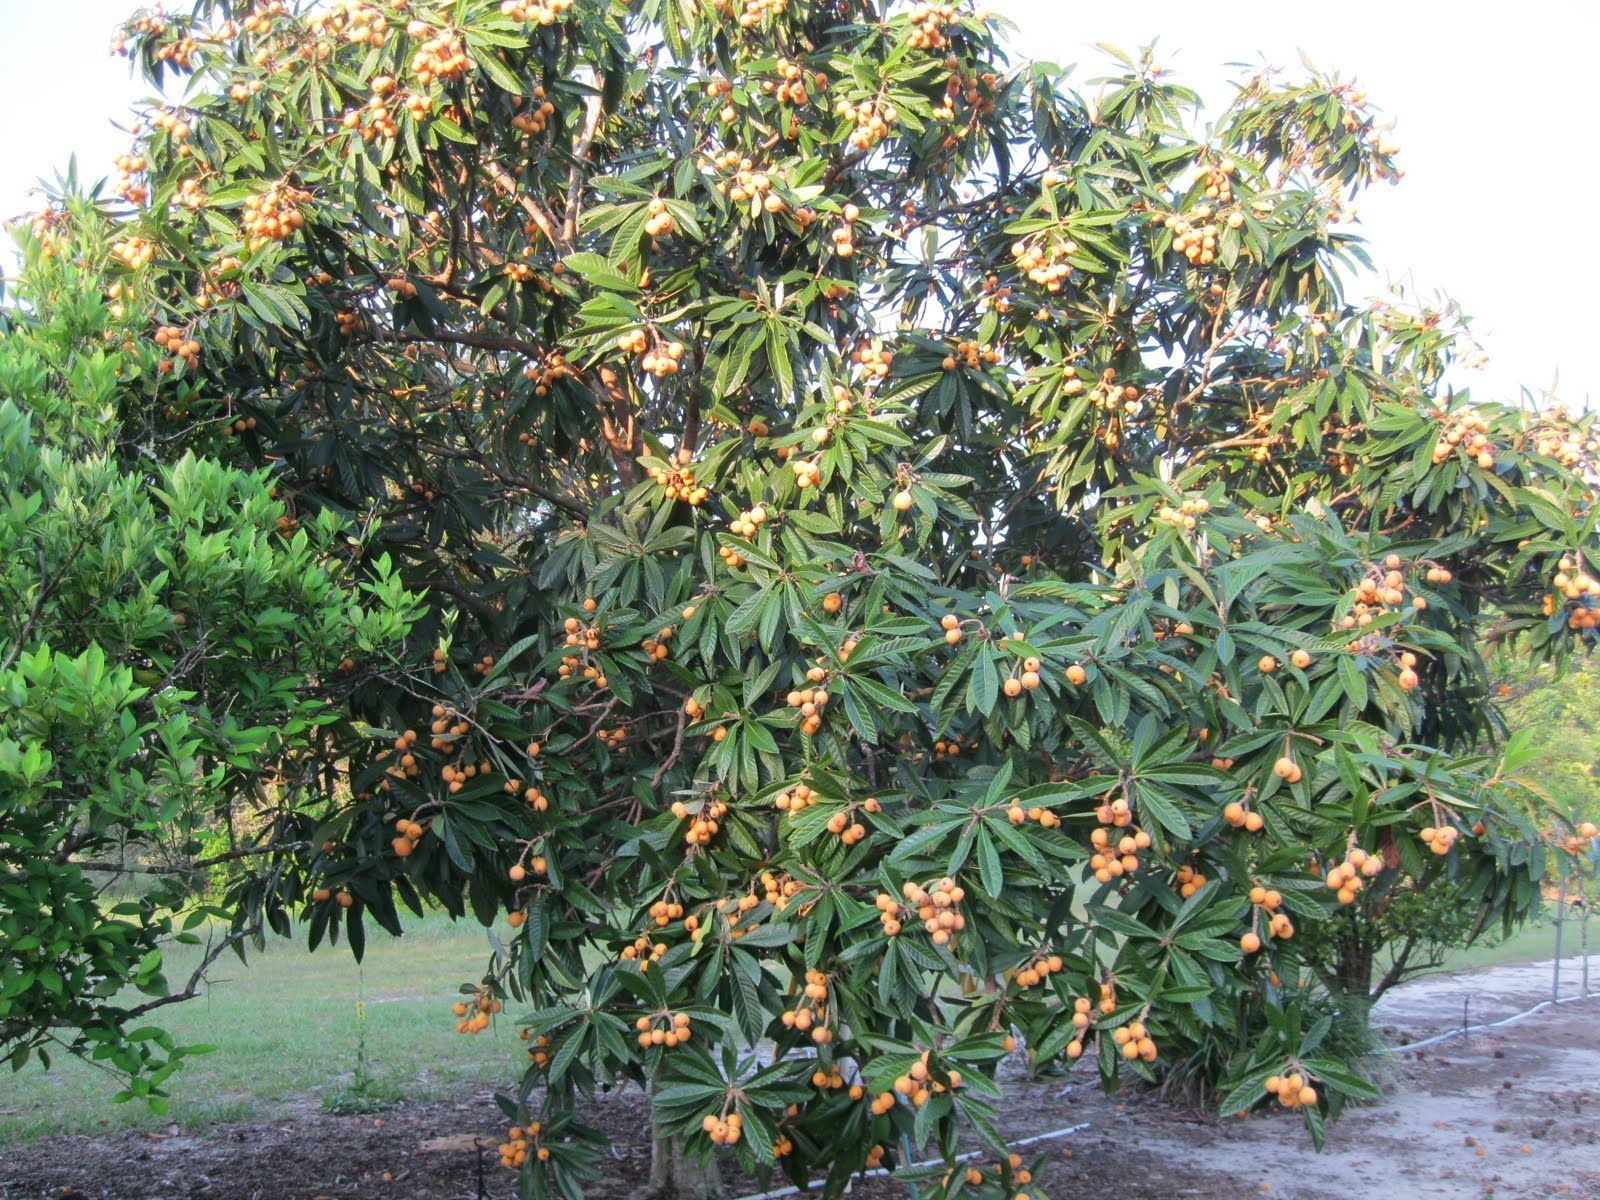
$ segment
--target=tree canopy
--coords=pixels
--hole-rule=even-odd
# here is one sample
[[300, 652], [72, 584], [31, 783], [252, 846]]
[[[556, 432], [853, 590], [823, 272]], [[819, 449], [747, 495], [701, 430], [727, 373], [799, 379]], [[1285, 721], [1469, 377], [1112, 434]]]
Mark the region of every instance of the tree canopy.
[[[1252, 76], [1199, 128], [1196, 97], [1146, 56], [1113, 58], [1101, 80], [1005, 55], [1002, 19], [961, 6], [864, 0], [336, 0], [307, 9], [200, 1], [192, 14], [136, 17], [123, 47], [154, 80], [182, 79], [182, 98], [151, 104], [109, 195], [38, 217], [24, 244], [32, 270], [65, 260], [96, 273], [118, 318], [141, 323], [138, 381], [116, 391], [125, 441], [266, 471], [296, 533], [359, 529], [339, 550], [355, 576], [427, 596], [403, 647], [354, 655], [339, 712], [350, 737], [306, 747], [317, 784], [281, 796], [298, 838], [245, 865], [232, 895], [245, 911], [308, 917], [314, 942], [428, 900], [496, 925], [503, 949], [457, 1005], [466, 1034], [514, 1001], [530, 1047], [502, 1154], [532, 1196], [575, 1193], [599, 1138], [580, 1123], [582, 1097], [627, 1078], [652, 1085], [656, 1128], [702, 1161], [716, 1149], [837, 1191], [908, 1137], [952, 1159], [962, 1129], [998, 1151], [996, 1063], [1021, 1045], [1035, 1065], [1088, 1058], [1104, 1078], [1152, 1077], [1180, 1047], [1220, 1046], [1222, 1108], [1276, 1102], [1320, 1123], [1372, 1083], [1329, 1048], [1294, 930], [1397, 880], [1446, 881], [1491, 921], [1528, 912], [1550, 849], [1518, 752], [1501, 747], [1484, 657], [1493, 647], [1561, 664], [1596, 637], [1594, 419], [1551, 405], [1481, 402], [1443, 382], [1477, 353], [1452, 306], [1344, 297], [1364, 254], [1351, 222], [1361, 190], [1398, 175], [1397, 150], [1355, 84], [1313, 71]], [[943, 1192], [1016, 1193], [1016, 1167], [934, 1178]]]

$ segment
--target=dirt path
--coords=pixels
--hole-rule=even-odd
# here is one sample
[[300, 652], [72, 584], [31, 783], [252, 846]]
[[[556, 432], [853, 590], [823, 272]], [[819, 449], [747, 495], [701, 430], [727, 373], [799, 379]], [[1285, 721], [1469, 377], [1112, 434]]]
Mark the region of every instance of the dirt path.
[[[1087, 1131], [1027, 1148], [1051, 1163], [1040, 1183], [1054, 1200], [1115, 1196], [1120, 1200], [1377, 1197], [1387, 1200], [1600, 1200], [1600, 999], [1553, 1007], [1511, 1026], [1400, 1055], [1392, 1094], [1382, 1103], [1347, 1113], [1330, 1131], [1326, 1152], [1316, 1155], [1295, 1118], [1277, 1115], [1215, 1121], [1187, 1114], [1144, 1093], [1105, 1097], [1088, 1081], [1047, 1080], [1009, 1085], [1003, 1127], [1016, 1139], [1087, 1121]], [[136, 1134], [42, 1139], [0, 1150], [0, 1199], [25, 1200], [473, 1200], [480, 1195], [478, 1155], [468, 1148], [424, 1153], [421, 1144], [445, 1134], [485, 1134], [482, 1196], [501, 1200], [515, 1191], [491, 1151], [499, 1123], [485, 1088], [449, 1104], [407, 1105], [378, 1117], [329, 1117], [309, 1105], [270, 1121], [222, 1124], [202, 1136]], [[1548, 962], [1430, 979], [1397, 990], [1381, 1004], [1379, 1020], [1392, 1041], [1407, 1041], [1458, 1026], [1464, 997], [1473, 1021], [1495, 1020], [1548, 996], [1550, 971]], [[636, 1092], [617, 1099], [601, 1120], [618, 1144], [590, 1200], [622, 1200], [641, 1180], [649, 1163], [642, 1106]], [[856, 1187], [859, 1200], [898, 1200], [902, 1190], [880, 1179]], [[736, 1177], [729, 1182], [734, 1196], [755, 1186]], [[1590, 973], [1600, 982], [1600, 959]]]

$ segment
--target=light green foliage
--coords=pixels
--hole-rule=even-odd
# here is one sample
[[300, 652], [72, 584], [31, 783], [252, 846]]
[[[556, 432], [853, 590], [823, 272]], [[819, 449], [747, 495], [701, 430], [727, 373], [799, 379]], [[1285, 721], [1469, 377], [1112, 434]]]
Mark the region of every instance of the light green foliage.
[[1562, 673], [1530, 668], [1513, 658], [1498, 675], [1507, 693], [1504, 702], [1506, 725], [1521, 732], [1537, 767], [1539, 785], [1556, 807], [1574, 820], [1600, 821], [1600, 784], [1595, 773], [1600, 764], [1600, 672], [1592, 662]]
[[[303, 837], [305, 814], [322, 796], [314, 772], [341, 719], [340, 661], [381, 657], [403, 637], [414, 603], [392, 575], [350, 579], [340, 521], [330, 512], [286, 536], [268, 471], [238, 469], [186, 452], [172, 461], [148, 460], [118, 445], [120, 395], [139, 365], [119, 342], [130, 326], [107, 317], [96, 277], [67, 265], [37, 260], [0, 338], [0, 938], [0, 1037], [13, 1067], [65, 1047], [129, 1076], [131, 1093], [160, 1102], [160, 1085], [183, 1052], [157, 1027], [135, 1019], [175, 994], [162, 969], [164, 943], [218, 910], [202, 904], [201, 837], [221, 830], [224, 861], [269, 860]], [[259, 913], [228, 906], [235, 931], [217, 949], [260, 927]], [[131, 886], [107, 886], [125, 867], [132, 871]], [[254, 867], [239, 867], [230, 880], [254, 878]]]

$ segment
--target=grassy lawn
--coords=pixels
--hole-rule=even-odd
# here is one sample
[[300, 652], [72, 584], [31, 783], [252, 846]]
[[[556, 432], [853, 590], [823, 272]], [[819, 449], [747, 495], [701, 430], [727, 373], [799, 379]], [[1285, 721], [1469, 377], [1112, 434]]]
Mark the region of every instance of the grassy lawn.
[[[1554, 958], [1556, 950], [1556, 926], [1553, 907], [1547, 907], [1539, 919], [1526, 925], [1504, 941], [1482, 945], [1451, 953], [1441, 967], [1441, 971], [1476, 969], [1495, 965], [1532, 962]], [[1564, 958], [1580, 954], [1580, 921], [1569, 914], [1562, 931], [1561, 953]], [[1588, 952], [1592, 955], [1600, 952], [1600, 921], [1590, 920]], [[1591, 987], [1600, 984], [1600, 978], [1591, 973]]]
[[[363, 997], [369, 1071], [382, 1093], [422, 1100], [445, 1098], [471, 1082], [507, 1083], [519, 1070], [522, 1053], [513, 1023], [505, 1021], [473, 1037], [456, 1034], [450, 1008], [457, 985], [479, 978], [489, 952], [484, 930], [470, 921], [454, 927], [447, 919], [430, 916], [397, 940], [370, 926], [365, 963], [358, 967], [343, 944], [307, 955], [304, 941], [274, 940], [245, 967], [230, 955], [218, 962], [208, 994], [158, 1012], [158, 1019], [181, 1043], [214, 1045], [217, 1052], [193, 1058], [169, 1081], [170, 1110], [161, 1118], [138, 1102], [110, 1104], [117, 1082], [96, 1068], [62, 1054], [48, 1073], [32, 1064], [0, 1085], [0, 1142], [48, 1133], [90, 1132], [112, 1128], [197, 1127], [223, 1120], [263, 1117], [289, 1102], [321, 1102], [349, 1087], [356, 1062], [359, 1031], [357, 1000]], [[185, 980], [197, 955], [179, 946], [168, 955], [168, 980]]]

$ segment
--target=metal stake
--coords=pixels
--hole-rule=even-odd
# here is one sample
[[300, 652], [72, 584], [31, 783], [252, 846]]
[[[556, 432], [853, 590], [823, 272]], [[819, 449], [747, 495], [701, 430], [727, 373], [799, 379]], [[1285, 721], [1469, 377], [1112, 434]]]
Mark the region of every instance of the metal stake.
[[1557, 905], [1555, 945], [1555, 955], [1553, 965], [1552, 992], [1552, 1001], [1559, 1000], [1562, 947], [1562, 939], [1565, 914], [1566, 880], [1564, 874], [1559, 883]]

